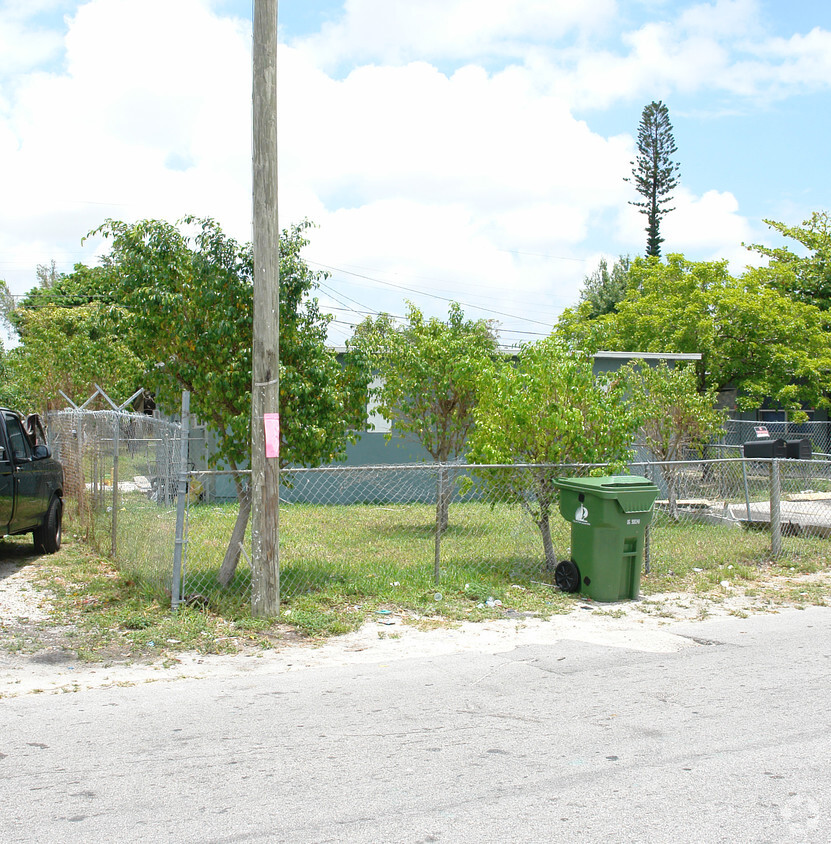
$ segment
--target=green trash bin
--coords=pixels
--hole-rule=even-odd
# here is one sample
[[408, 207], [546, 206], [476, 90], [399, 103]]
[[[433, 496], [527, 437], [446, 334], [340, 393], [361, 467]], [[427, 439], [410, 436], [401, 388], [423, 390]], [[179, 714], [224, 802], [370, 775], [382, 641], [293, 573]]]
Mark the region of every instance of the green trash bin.
[[644, 477], [618, 475], [614, 476], [579, 478], [561, 478], [554, 481], [560, 492], [560, 513], [571, 523], [572, 559], [558, 564], [555, 573], [556, 584], [566, 591], [577, 591], [597, 601], [608, 602], [638, 598], [644, 551], [645, 528], [651, 523], [653, 504], [660, 490]]

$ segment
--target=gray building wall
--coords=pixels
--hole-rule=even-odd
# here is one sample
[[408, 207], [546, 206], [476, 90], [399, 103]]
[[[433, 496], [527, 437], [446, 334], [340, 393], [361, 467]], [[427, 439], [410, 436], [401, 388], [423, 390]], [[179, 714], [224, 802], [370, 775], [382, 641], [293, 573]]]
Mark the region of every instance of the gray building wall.
[[[339, 494], [334, 494], [331, 503], [348, 503], [359, 501], [387, 500], [383, 496], [389, 496], [388, 479], [355, 484], [337, 480], [339, 467], [433, 464], [432, 457], [413, 435], [387, 437], [388, 424], [370, 408], [370, 417], [378, 430], [363, 432], [358, 442], [347, 445], [345, 461], [331, 464], [332, 471], [329, 477], [323, 472], [296, 475], [291, 485], [281, 490], [281, 498], [287, 501], [318, 500], [317, 489], [341, 490]], [[594, 355], [593, 369], [595, 373], [615, 371], [635, 360], [654, 366], [660, 361], [671, 363], [700, 360], [699, 354], [679, 354], [612, 352], [600, 352]], [[435, 500], [435, 474], [427, 471], [420, 474], [413, 472], [407, 474], [410, 491], [406, 495], [408, 500]], [[231, 477], [220, 476], [205, 483], [208, 496], [220, 499], [236, 498]], [[204, 461], [200, 464], [191, 457], [191, 461], [198, 468], [204, 468]], [[291, 473], [287, 471], [287, 477], [291, 479]]]

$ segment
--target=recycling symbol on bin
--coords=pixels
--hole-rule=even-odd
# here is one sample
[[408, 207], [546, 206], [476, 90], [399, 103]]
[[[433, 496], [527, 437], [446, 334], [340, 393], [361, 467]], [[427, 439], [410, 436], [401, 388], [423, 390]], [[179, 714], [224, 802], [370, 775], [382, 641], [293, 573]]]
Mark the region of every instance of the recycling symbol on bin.
[[578, 507], [575, 514], [574, 521], [581, 523], [588, 524], [588, 517], [589, 513], [583, 502], [581, 502]]

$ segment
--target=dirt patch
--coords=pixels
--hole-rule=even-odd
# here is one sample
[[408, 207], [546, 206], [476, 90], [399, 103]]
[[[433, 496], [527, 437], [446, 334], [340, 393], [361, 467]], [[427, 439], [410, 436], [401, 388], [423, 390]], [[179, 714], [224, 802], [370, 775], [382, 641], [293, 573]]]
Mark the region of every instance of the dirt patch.
[[0, 649], [18, 649], [26, 640], [34, 643], [42, 626], [50, 617], [50, 600], [48, 594], [36, 588], [33, 584], [33, 577], [36, 571], [25, 558], [20, 559], [14, 554], [11, 559], [0, 561]]

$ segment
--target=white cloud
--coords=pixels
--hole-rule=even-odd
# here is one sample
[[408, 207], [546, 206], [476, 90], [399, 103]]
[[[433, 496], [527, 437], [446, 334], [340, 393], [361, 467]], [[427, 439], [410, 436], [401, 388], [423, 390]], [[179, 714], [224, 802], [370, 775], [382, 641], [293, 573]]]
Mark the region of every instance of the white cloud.
[[62, 39], [59, 33], [42, 29], [31, 29], [23, 21], [7, 16], [0, 19], [0, 77], [12, 77], [13, 75], [26, 72], [59, 55], [62, 45]]
[[[368, 308], [402, 314], [404, 300], [411, 297], [430, 314], [447, 314], [447, 299], [479, 305], [489, 310], [464, 309], [471, 315], [497, 319], [496, 313], [525, 315], [538, 323], [501, 317], [502, 325], [548, 333], [560, 310], [576, 297], [571, 280], [563, 284], [562, 267], [541, 255], [517, 253], [500, 247], [493, 237], [487, 221], [461, 203], [426, 203], [389, 199], [366, 204], [360, 208], [340, 210], [323, 216], [307, 254], [311, 261], [337, 269], [327, 286]], [[576, 261], [567, 263], [567, 278], [579, 278], [583, 263]], [[367, 248], [368, 238], [374, 243], [371, 252]]]
[[[595, 255], [639, 254], [645, 241], [644, 220], [629, 204], [633, 189], [623, 181], [635, 152], [632, 135], [597, 131], [574, 111], [632, 102], [632, 97], [662, 98], [673, 92], [736, 90], [755, 95], [762, 90], [824, 84], [827, 32], [774, 40], [761, 33], [755, 0], [731, 0], [688, 6], [661, 4], [668, 14], [624, 29], [617, 2], [553, 3], [548, 0], [428, 0], [408, 4], [377, 0], [347, 0], [342, 17], [313, 37], [280, 46], [279, 63], [280, 224], [308, 217], [318, 223], [308, 252], [317, 261], [406, 287], [552, 323], [559, 309], [576, 301], [583, 277], [596, 267]], [[250, 34], [248, 25], [217, 15], [211, 0], [91, 0], [79, 4], [57, 49], [66, 64], [21, 76], [0, 102], [0, 183], [8, 200], [0, 208], [0, 272], [18, 293], [32, 285], [35, 265], [56, 258], [65, 270], [76, 260], [91, 260], [96, 244], [79, 247], [80, 238], [107, 216], [130, 220], [148, 216], [174, 219], [188, 212], [216, 217], [230, 234], [244, 240], [250, 237]], [[752, 236], [734, 195], [713, 190], [699, 197], [681, 189], [666, 223], [667, 251], [690, 251], [697, 257], [728, 257]], [[353, 299], [400, 313], [409, 292], [345, 274], [332, 280], [336, 290], [352, 283]], [[0, 25], [17, 25], [22, 42], [34, 31], [24, 18], [7, 16], [3, 8]], [[446, 314], [446, 302], [435, 298], [425, 309]]]
[[[82, 101], [89, 102], [82, 115], [97, 129], [105, 131], [114, 141], [159, 149], [189, 152], [195, 138], [207, 139], [213, 146], [226, 134], [228, 125], [242, 125], [248, 133], [250, 76], [245, 37], [232, 21], [219, 19], [207, 12], [199, 0], [179, 0], [174, 4], [161, 0], [94, 0], [80, 8], [67, 35], [67, 75], [78, 95], [73, 106], [83, 108]], [[194, 133], [195, 124], [213, 130], [204, 134]]]
[[602, 109], [622, 100], [634, 100], [646, 96], [653, 99], [667, 98], [673, 92], [689, 93], [716, 92], [755, 99], [778, 98], [806, 89], [828, 89], [831, 85], [831, 32], [817, 28], [806, 35], [795, 35], [787, 39], [770, 36], [762, 27], [758, 0], [718, 0], [685, 8], [670, 3], [666, 15], [620, 32], [619, 43], [593, 45], [588, 49], [543, 52], [535, 57], [535, 69], [548, 80], [549, 89], [576, 107]]
[[[734, 194], [712, 190], [697, 197], [681, 186], [676, 192], [671, 204], [672, 210], [660, 221], [660, 231], [665, 240], [661, 246], [662, 254], [678, 253], [697, 256], [698, 260], [728, 260], [731, 272], [739, 274], [752, 259], [742, 244], [752, 242], [757, 236], [746, 217], [739, 214], [739, 204]], [[647, 218], [633, 206], [629, 206], [620, 214], [618, 236], [622, 242], [640, 242], [640, 255], [645, 247]]]
[[400, 67], [367, 67], [356, 70], [343, 81], [334, 81], [307, 66], [301, 53], [287, 48], [283, 53], [281, 145], [287, 156], [282, 165], [288, 180], [313, 186], [319, 195], [329, 195], [330, 204], [368, 202], [387, 196], [405, 195], [419, 201], [463, 202], [481, 214], [507, 213], [534, 204], [569, 205], [577, 216], [588, 208], [615, 204], [624, 190], [621, 175], [631, 156], [630, 142], [623, 138], [602, 138], [572, 116], [560, 101], [536, 94], [528, 72], [516, 69], [490, 76], [480, 68], [468, 66], [448, 77], [424, 62]]
[[189, 212], [221, 218], [238, 238], [250, 238], [250, 37], [232, 20], [215, 17], [198, 0], [94, 0], [81, 6], [67, 24], [65, 72], [34, 73], [22, 78], [12, 95], [0, 127], [0, 178], [5, 194], [16, 199], [0, 208], [0, 248], [4, 257], [3, 274], [25, 289], [33, 279], [34, 265], [65, 254], [69, 265], [90, 252], [80, 246], [80, 238], [107, 216], [132, 219], [148, 216], [175, 218]]
[[63, 10], [69, 5], [71, 5], [71, 0], [4, 0], [3, 13], [11, 18], [22, 19], [29, 19], [44, 13], [59, 11]]
[[763, 58], [781, 59], [777, 75], [781, 85], [801, 85], [811, 88], [826, 88], [831, 86], [831, 32], [815, 28], [805, 35], [797, 34], [788, 39], [779, 38], [770, 40], [758, 50]]
[[751, 36], [762, 37], [764, 32], [759, 21], [759, 0], [716, 0], [711, 2], [694, 5], [682, 10], [678, 17], [678, 29], [694, 37], [702, 37], [718, 40], [738, 38], [743, 39]]
[[717, 255], [725, 243], [740, 244], [751, 236], [751, 230], [746, 219], [740, 215], [738, 201], [731, 193], [711, 190], [698, 197], [683, 189], [679, 189], [673, 201], [674, 211], [667, 215], [662, 227], [668, 242], [677, 243], [679, 247], [675, 251]]
[[[280, 124], [281, 178], [281, 213], [286, 220], [308, 216], [320, 223], [308, 252], [322, 263], [392, 281], [513, 313], [538, 314], [549, 328], [561, 308], [574, 302], [587, 267], [580, 258], [597, 217], [625, 203], [629, 190], [622, 177], [628, 170], [634, 144], [629, 136], [602, 137], [574, 117], [560, 100], [538, 94], [529, 71], [515, 67], [493, 75], [469, 65], [448, 76], [423, 61], [399, 67], [360, 67], [342, 80], [333, 80], [311, 65], [306, 52], [286, 47], [281, 54]], [[350, 277], [340, 277], [331, 284], [351, 283], [367, 289], [353, 297], [367, 305], [400, 311], [404, 293]], [[447, 307], [440, 301], [433, 304], [440, 314]], [[398, 308], [390, 304], [390, 296], [398, 296]]]
[[[6, 86], [13, 87], [17, 75], [27, 72], [60, 58], [63, 48], [63, 35], [59, 25], [61, 12], [71, 5], [71, 0], [4, 0], [0, 13], [0, 78]], [[54, 23], [51, 27], [38, 20], [43, 16]]]
[[342, 16], [336, 21], [325, 24], [319, 33], [295, 43], [312, 56], [320, 66], [332, 70], [345, 61], [390, 64], [408, 63], [416, 59], [464, 61], [482, 57], [523, 57], [529, 42], [550, 43], [573, 31], [584, 32], [604, 28], [615, 13], [617, 0], [582, 0], [578, 3], [555, 3], [545, 0], [422, 0], [416, 3], [393, 3], [388, 0], [346, 0]]
[[553, 3], [542, 0], [516, 0], [510, 4], [495, 0], [426, 0], [413, 4], [392, 4], [385, 0], [347, 0], [342, 15], [312, 36], [294, 42], [321, 70], [336, 72], [350, 62], [367, 65], [406, 65], [419, 59], [442, 67], [480, 61], [497, 67], [511, 64], [531, 70], [535, 84], [576, 107], [605, 107], [623, 98], [666, 97], [671, 91], [694, 92], [717, 90], [751, 97], [780, 96], [793, 87], [830, 85], [828, 32], [818, 29], [807, 35], [786, 39], [769, 37], [762, 26], [759, 0], [718, 0], [690, 5], [658, 4], [655, 19], [634, 27], [627, 15], [632, 7], [609, 0], [574, 3]]

